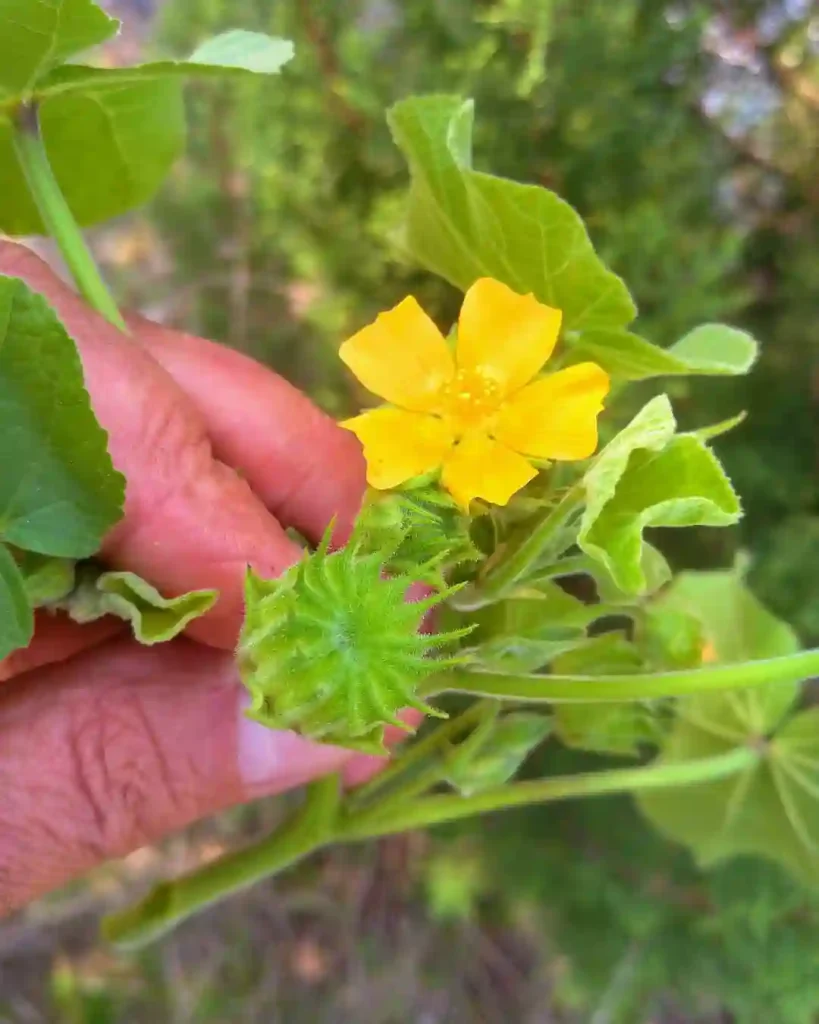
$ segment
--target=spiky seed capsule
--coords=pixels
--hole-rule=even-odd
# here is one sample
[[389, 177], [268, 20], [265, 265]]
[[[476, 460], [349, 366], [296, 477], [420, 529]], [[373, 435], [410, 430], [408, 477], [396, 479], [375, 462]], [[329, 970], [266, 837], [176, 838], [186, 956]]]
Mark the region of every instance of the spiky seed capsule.
[[420, 682], [453, 660], [428, 658], [430, 651], [464, 634], [460, 632], [432, 635], [418, 632], [425, 612], [448, 594], [446, 590], [418, 603], [407, 603], [406, 592], [419, 578], [407, 572], [387, 579], [383, 573], [383, 552], [362, 552], [356, 540], [343, 550], [328, 553], [326, 542], [276, 580], [264, 580], [249, 570], [245, 581], [246, 614], [238, 651], [241, 678], [253, 697], [248, 716], [272, 728], [293, 730], [313, 739], [371, 753], [384, 753], [384, 727], [389, 724], [404, 727], [397, 714], [410, 706], [429, 714], [441, 715], [415, 695]]

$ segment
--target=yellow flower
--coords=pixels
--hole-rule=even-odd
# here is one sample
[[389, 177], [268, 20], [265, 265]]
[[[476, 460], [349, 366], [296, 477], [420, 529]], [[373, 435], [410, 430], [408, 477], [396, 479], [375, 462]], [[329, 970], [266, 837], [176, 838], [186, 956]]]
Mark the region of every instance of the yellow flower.
[[389, 403], [342, 423], [363, 442], [369, 484], [378, 490], [395, 487], [414, 477], [441, 468], [443, 485], [464, 508], [476, 497], [501, 506], [537, 474], [529, 460], [580, 460], [592, 455], [597, 445], [597, 417], [609, 388], [608, 374], [593, 362], [580, 364], [534, 379], [556, 346], [562, 312], [539, 303], [531, 294], [522, 297], [498, 281], [486, 278], [476, 281], [466, 293], [460, 314], [454, 356], [442, 334], [412, 296], [407, 298], [341, 345], [340, 356], [363, 385]]

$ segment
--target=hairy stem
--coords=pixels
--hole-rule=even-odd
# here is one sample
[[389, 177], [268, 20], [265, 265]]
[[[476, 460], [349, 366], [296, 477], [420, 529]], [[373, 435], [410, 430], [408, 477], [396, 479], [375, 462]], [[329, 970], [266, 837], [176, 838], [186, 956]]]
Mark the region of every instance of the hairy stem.
[[367, 782], [353, 791], [347, 799], [345, 807], [356, 810], [372, 802], [376, 797], [380, 801], [397, 798], [407, 799], [408, 794], [415, 795], [420, 789], [440, 781], [445, 765], [442, 753], [451, 743], [459, 741], [462, 735], [468, 732], [490, 713], [495, 701], [479, 701], [471, 704], [465, 711], [435, 727], [419, 740], [399, 751], [396, 757], [380, 772]]
[[752, 765], [760, 757], [759, 752], [747, 745], [721, 755], [692, 761], [653, 764], [643, 767], [620, 769], [507, 784], [467, 797], [449, 794], [426, 797], [408, 804], [375, 810], [365, 814], [355, 815], [342, 822], [336, 838], [342, 841], [357, 841], [430, 826], [508, 808], [572, 798], [690, 785], [727, 777]]
[[733, 665], [710, 665], [695, 669], [656, 673], [631, 673], [606, 676], [516, 674], [453, 669], [434, 677], [422, 695], [428, 697], [444, 692], [457, 692], [514, 701], [533, 702], [570, 702], [628, 701], [665, 698], [743, 688], [765, 684], [798, 682], [819, 673], [819, 648], [785, 656]]
[[520, 578], [533, 568], [537, 562], [545, 556], [555, 557], [560, 554], [560, 550], [553, 550], [553, 546], [565, 527], [579, 509], [583, 500], [583, 489], [576, 484], [533, 530], [511, 545], [502, 558], [475, 588], [476, 606], [501, 600]]
[[29, 190], [47, 230], [58, 246], [80, 292], [92, 307], [123, 332], [127, 332], [127, 327], [98, 269], [52, 170], [40, 133], [36, 107], [22, 107], [13, 135], [14, 150], [25, 177]]
[[239, 891], [265, 878], [275, 875], [325, 844], [332, 839], [340, 802], [340, 784], [337, 776], [329, 776], [311, 784], [307, 789], [305, 800], [299, 810], [267, 839], [245, 849], [237, 851], [184, 877], [158, 885], [142, 900], [133, 906], [109, 916], [103, 921], [103, 935], [120, 948], [137, 948], [161, 936], [192, 915], [228, 895]]

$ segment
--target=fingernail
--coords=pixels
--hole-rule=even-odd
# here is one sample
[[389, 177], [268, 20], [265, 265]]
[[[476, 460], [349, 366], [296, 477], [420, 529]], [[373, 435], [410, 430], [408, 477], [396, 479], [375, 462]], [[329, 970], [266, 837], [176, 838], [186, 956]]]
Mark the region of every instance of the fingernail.
[[340, 769], [350, 756], [350, 752], [340, 748], [312, 742], [290, 731], [273, 730], [247, 717], [245, 713], [251, 702], [250, 696], [243, 687], [239, 692], [237, 734], [237, 757], [239, 774], [249, 797], [268, 795], [298, 786], [311, 779]]

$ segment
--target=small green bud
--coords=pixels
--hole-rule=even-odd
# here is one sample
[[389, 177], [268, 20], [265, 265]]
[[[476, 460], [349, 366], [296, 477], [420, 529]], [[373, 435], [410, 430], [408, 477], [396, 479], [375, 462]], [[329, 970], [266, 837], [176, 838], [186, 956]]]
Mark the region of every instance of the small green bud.
[[424, 613], [452, 592], [446, 589], [421, 602], [407, 603], [406, 596], [409, 586], [420, 581], [418, 573], [404, 572], [388, 578], [383, 574], [384, 552], [362, 550], [359, 532], [345, 549], [328, 553], [329, 533], [317, 551], [306, 556], [278, 579], [265, 580], [249, 570], [246, 579], [246, 613], [237, 655], [241, 677], [253, 698], [248, 716], [274, 729], [291, 729], [310, 738], [371, 753], [384, 753], [384, 727], [389, 724], [405, 727], [397, 716], [403, 708], [414, 707], [425, 713], [446, 717], [416, 697], [419, 683], [454, 660], [427, 657], [432, 650], [463, 635], [464, 631], [433, 635], [419, 633]]
[[477, 561], [483, 557], [470, 536], [471, 521], [448, 495], [432, 486], [422, 486], [411, 489], [392, 492], [369, 492], [359, 520], [358, 529], [363, 549], [381, 551], [386, 568], [393, 572], [424, 573], [427, 578], [441, 585], [446, 570], [464, 562]]

